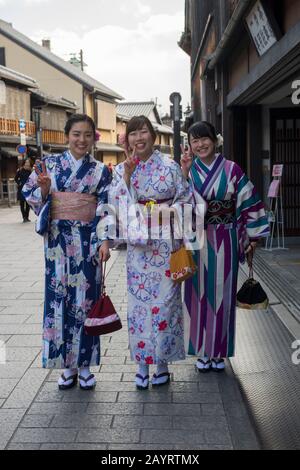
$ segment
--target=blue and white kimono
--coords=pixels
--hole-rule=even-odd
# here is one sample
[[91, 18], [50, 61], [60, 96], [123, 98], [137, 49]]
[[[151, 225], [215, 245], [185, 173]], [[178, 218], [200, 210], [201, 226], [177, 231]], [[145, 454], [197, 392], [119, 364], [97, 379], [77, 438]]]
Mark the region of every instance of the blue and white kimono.
[[[91, 155], [87, 154], [79, 168], [71, 154], [67, 151], [62, 154], [46, 156], [43, 160], [46, 166], [47, 172], [51, 179], [51, 189], [47, 200], [43, 201], [40, 189], [37, 185], [37, 176], [34, 171], [23, 188], [23, 194], [27, 201], [38, 216], [37, 225], [40, 221], [39, 218], [49, 215], [49, 226], [44, 235], [45, 263], [45, 294], [43, 332], [43, 368], [72, 368], [99, 365], [100, 361], [100, 342], [98, 337], [87, 336], [84, 331], [84, 321], [92, 305], [99, 297], [100, 271], [96, 258], [98, 248], [106, 237], [106, 233], [96, 234], [96, 227], [103, 214], [103, 205], [107, 203], [107, 193], [111, 178], [110, 172], [104, 164], [95, 160]], [[50, 211], [46, 210], [51, 202], [51, 195], [53, 191], [84, 193], [96, 196], [98, 204], [95, 219], [90, 223], [72, 220], [50, 220]]]

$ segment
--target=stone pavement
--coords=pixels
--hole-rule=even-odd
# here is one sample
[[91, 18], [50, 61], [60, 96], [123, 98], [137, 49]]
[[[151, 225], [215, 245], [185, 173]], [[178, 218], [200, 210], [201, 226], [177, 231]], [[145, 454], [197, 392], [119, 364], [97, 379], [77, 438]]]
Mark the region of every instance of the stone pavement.
[[219, 375], [212, 372], [206, 375], [199, 374], [194, 367], [195, 358], [189, 357], [185, 361], [171, 366], [172, 380], [169, 385], [161, 389], [137, 391], [134, 385], [135, 366], [130, 360], [127, 339], [126, 316], [126, 284], [125, 251], [113, 251], [110, 262], [107, 289], [122, 318], [124, 328], [111, 336], [101, 338], [102, 366], [92, 369], [97, 378], [97, 388], [91, 392], [85, 392], [78, 389], [62, 392], [57, 389], [57, 381], [60, 371], [41, 369], [41, 335], [43, 292], [43, 253], [42, 238], [35, 234], [33, 223], [22, 224], [19, 208], [0, 208], [0, 335], [6, 354], [6, 363], [0, 366], [0, 449], [91, 449], [136, 450], [257, 449], [259, 446], [229, 362], [225, 373]]

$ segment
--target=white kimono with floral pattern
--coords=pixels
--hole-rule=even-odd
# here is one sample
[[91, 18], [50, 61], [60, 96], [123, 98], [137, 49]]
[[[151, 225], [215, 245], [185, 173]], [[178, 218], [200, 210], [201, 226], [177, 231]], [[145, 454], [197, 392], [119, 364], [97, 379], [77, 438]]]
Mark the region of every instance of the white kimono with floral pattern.
[[[191, 202], [191, 190], [189, 185], [183, 177], [179, 165], [166, 156], [156, 150], [146, 162], [140, 162], [132, 175], [130, 190], [123, 179], [124, 164], [117, 165], [109, 194], [109, 201], [116, 207], [125, 204], [127, 209], [127, 228], [131, 225], [131, 231], [127, 239], [128, 316], [129, 344], [132, 358], [136, 363], [145, 364], [156, 364], [185, 359], [181, 286], [173, 282], [170, 277], [170, 257], [172, 249], [172, 244], [170, 237], [166, 239], [144, 239], [148, 232], [148, 224], [139, 214], [137, 217], [132, 205], [142, 201], [154, 200], [159, 201], [164, 201], [178, 212], [183, 204]], [[145, 205], [138, 204], [141, 211], [145, 210]]]

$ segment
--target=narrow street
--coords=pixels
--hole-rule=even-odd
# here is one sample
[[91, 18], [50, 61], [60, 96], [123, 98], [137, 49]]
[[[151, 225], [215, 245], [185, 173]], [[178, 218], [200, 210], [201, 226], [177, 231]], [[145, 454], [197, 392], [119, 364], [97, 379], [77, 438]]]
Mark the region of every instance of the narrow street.
[[41, 369], [41, 334], [43, 294], [43, 259], [42, 238], [34, 234], [34, 223], [21, 224], [18, 207], [0, 209], [0, 338], [5, 344], [7, 363], [0, 366], [0, 448], [5, 449], [153, 449], [157, 450], [210, 449], [257, 449], [259, 446], [236, 380], [228, 363], [225, 374], [199, 374], [194, 367], [195, 358], [190, 357], [181, 363], [171, 366], [172, 380], [169, 386], [160, 390], [136, 391], [134, 381], [136, 366], [130, 361], [127, 339], [126, 312], [125, 251], [113, 251], [108, 278], [108, 291], [122, 318], [124, 328], [119, 332], [102, 338], [102, 355], [101, 366], [92, 370], [97, 376], [97, 386], [94, 392], [83, 392], [77, 389], [64, 392], [58, 391], [57, 380], [60, 372]]

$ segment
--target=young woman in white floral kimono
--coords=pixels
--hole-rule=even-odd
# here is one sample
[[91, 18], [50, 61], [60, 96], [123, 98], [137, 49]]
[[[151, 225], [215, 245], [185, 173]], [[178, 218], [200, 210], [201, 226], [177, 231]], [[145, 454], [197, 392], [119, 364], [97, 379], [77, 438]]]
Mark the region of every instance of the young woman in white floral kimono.
[[152, 378], [152, 386], [160, 386], [171, 380], [167, 363], [185, 359], [181, 289], [180, 284], [174, 284], [170, 276], [170, 259], [172, 248], [172, 241], [170, 237], [170, 223], [164, 225], [168, 230], [168, 235], [162, 236], [162, 224], [157, 222], [155, 236], [148, 222], [153, 220], [153, 213], [162, 209], [169, 220], [170, 213], [174, 211], [178, 217], [184, 203], [190, 203], [191, 197], [189, 184], [183, 177], [179, 165], [167, 156], [153, 149], [156, 135], [150, 121], [144, 116], [131, 118], [127, 125], [125, 143], [126, 161], [116, 167], [109, 195], [110, 202], [119, 209], [119, 221], [124, 223], [121, 229], [127, 233], [119, 234], [127, 243], [128, 323], [130, 349], [132, 359], [139, 365], [135, 381], [138, 389], [147, 389], [149, 384], [149, 365], [156, 364], [156, 371]]

